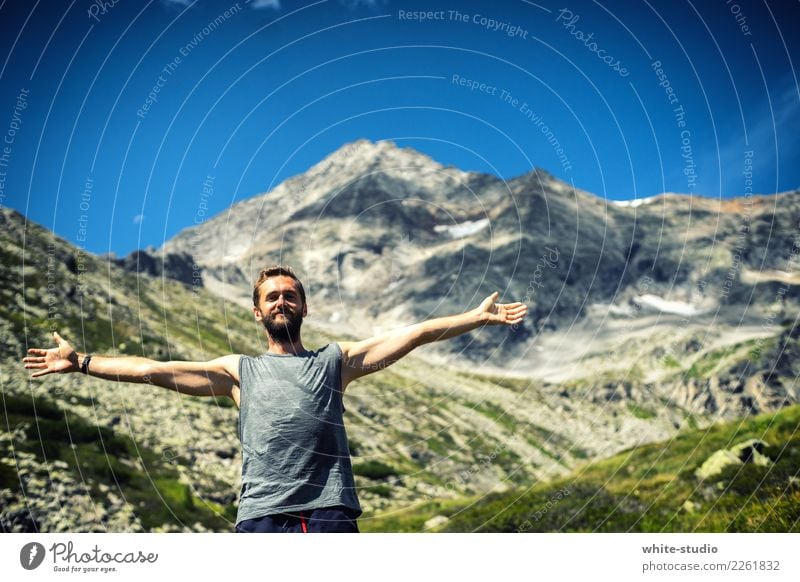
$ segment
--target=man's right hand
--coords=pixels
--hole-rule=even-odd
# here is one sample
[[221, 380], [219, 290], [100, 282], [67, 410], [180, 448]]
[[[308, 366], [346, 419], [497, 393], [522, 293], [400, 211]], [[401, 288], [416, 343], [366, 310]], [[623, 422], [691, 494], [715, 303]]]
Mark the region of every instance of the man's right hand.
[[40, 371], [34, 373], [31, 377], [34, 378], [53, 373], [63, 373], [76, 372], [80, 370], [79, 358], [73, 347], [56, 332], [54, 332], [53, 337], [58, 347], [50, 349], [44, 349], [32, 348], [28, 350], [29, 356], [23, 359], [26, 369], [36, 369]]

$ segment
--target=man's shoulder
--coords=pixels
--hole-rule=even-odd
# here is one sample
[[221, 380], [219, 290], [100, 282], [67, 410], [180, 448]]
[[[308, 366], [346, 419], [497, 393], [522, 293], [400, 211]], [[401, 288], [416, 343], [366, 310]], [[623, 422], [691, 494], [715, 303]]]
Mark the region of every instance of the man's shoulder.
[[323, 346], [318, 350], [318, 354], [323, 357], [334, 359], [341, 358], [343, 353], [341, 347], [337, 341], [332, 341], [327, 344]]

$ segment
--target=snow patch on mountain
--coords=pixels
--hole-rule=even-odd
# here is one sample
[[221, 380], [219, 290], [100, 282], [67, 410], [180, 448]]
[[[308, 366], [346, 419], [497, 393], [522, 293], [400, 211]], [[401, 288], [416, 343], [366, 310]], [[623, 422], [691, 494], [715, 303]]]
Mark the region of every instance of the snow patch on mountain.
[[655, 195], [657, 196], [652, 196], [643, 198], [639, 198], [631, 200], [610, 200], [611, 203], [617, 206], [627, 207], [631, 207], [635, 208], [639, 206], [652, 203], [660, 197], [660, 195]]
[[461, 223], [450, 225], [438, 225], [434, 226], [434, 231], [440, 233], [445, 232], [454, 238], [460, 238], [472, 235], [484, 229], [489, 226], [490, 220], [487, 218], [474, 221], [466, 221]]
[[701, 312], [697, 307], [689, 303], [678, 301], [668, 300], [658, 296], [650, 294], [644, 294], [636, 297], [636, 302], [645, 307], [649, 307], [663, 313], [673, 314], [688, 317], [700, 314]]

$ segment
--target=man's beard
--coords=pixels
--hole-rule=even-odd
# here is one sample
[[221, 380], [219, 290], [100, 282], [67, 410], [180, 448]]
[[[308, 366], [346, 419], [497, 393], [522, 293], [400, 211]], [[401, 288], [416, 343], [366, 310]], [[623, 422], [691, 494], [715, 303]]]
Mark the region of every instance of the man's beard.
[[285, 318], [277, 322], [276, 318], [280, 312], [265, 317], [262, 322], [270, 337], [276, 341], [294, 343], [299, 337], [303, 319], [302, 315], [292, 311], [287, 310], [283, 313]]

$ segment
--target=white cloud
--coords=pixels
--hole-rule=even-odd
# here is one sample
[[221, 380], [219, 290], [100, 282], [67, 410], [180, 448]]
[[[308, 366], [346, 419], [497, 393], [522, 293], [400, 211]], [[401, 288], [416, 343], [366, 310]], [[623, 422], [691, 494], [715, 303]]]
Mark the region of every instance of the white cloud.
[[339, 0], [340, 4], [346, 8], [350, 10], [354, 10], [362, 6], [372, 9], [379, 8], [388, 4], [388, 0]]
[[176, 5], [185, 7], [191, 5], [194, 0], [161, 0], [163, 5], [170, 6], [174, 6]]
[[256, 9], [264, 9], [266, 8], [276, 10], [280, 10], [281, 6], [280, 0], [253, 0], [250, 4], [251, 8]]
[[133, 217], [133, 223], [136, 224], [140, 224], [143, 220], [145, 216], [142, 214], [138, 214]]

